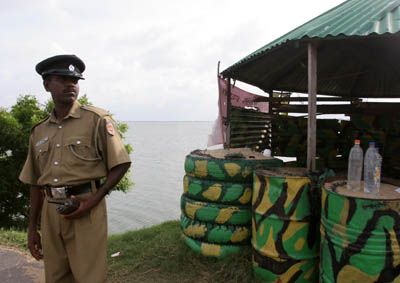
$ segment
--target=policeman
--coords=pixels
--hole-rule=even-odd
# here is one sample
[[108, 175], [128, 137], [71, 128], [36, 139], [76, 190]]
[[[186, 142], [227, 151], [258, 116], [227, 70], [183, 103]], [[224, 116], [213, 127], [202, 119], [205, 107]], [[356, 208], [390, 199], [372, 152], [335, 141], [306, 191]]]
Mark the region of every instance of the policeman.
[[[131, 161], [113, 121], [107, 111], [91, 106], [81, 106], [77, 100], [79, 92], [79, 82], [85, 69], [85, 63], [75, 55], [58, 55], [44, 60], [36, 65], [36, 70], [42, 77], [45, 90], [51, 93], [54, 108], [50, 116], [33, 127], [30, 138], [28, 156], [19, 177], [21, 181], [31, 185], [30, 196], [30, 215], [28, 233], [28, 247], [33, 257], [38, 260], [44, 260], [46, 282], [105, 282], [107, 269], [106, 258], [107, 224], [106, 205], [104, 197], [121, 179], [130, 167]], [[76, 207], [65, 209], [62, 204], [72, 200]]]

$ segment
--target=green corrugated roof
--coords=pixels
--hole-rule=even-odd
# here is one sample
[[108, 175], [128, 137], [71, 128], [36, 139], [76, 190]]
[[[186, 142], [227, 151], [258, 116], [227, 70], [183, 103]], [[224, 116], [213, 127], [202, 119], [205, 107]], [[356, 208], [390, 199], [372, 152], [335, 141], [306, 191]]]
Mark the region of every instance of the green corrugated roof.
[[259, 49], [242, 59], [221, 73], [224, 75], [228, 75], [247, 62], [257, 58], [273, 50], [277, 47], [289, 42], [311, 38], [314, 39], [331, 39], [347, 37], [362, 37], [374, 35], [394, 34], [400, 32], [400, 0], [349, 0], [328, 11]]

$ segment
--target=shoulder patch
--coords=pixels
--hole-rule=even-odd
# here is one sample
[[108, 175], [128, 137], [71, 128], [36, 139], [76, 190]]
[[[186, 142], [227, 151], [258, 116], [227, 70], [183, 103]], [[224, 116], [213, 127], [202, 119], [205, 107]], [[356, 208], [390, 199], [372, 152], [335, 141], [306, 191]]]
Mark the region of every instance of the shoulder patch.
[[83, 105], [85, 106], [81, 106], [81, 109], [89, 111], [94, 113], [101, 117], [107, 116], [111, 116], [111, 114], [107, 111], [103, 109], [94, 106], [88, 105]]
[[50, 117], [51, 116], [47, 116], [47, 117], [43, 119], [33, 126], [32, 126], [31, 131], [32, 133], [34, 129], [41, 124], [47, 121]]
[[113, 122], [110, 120], [108, 121], [107, 121], [106, 125], [106, 129], [109, 135], [114, 136], [115, 134], [115, 130]]

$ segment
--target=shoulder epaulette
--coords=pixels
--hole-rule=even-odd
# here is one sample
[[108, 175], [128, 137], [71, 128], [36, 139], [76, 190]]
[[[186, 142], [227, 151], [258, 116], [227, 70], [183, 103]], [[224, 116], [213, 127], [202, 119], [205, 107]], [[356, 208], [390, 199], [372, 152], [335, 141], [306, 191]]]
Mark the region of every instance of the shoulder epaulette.
[[50, 115], [46, 117], [31, 127], [31, 132], [38, 126], [46, 121], [50, 118]]
[[111, 114], [107, 111], [103, 109], [93, 106], [89, 105], [80, 106], [82, 107], [80, 108], [94, 113], [101, 117], [107, 116], [111, 116]]

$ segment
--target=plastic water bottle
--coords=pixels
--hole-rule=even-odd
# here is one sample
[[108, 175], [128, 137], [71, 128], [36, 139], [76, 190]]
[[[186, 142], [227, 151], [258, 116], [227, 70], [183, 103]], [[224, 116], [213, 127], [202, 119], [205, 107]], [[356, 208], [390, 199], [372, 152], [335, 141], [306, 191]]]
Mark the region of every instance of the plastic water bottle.
[[373, 194], [377, 194], [379, 193], [381, 174], [381, 168], [382, 158], [375, 147], [375, 142], [370, 142], [369, 147], [365, 155], [364, 166], [364, 192]]
[[360, 190], [363, 161], [363, 151], [361, 147], [360, 146], [360, 140], [355, 140], [354, 145], [351, 149], [350, 151], [348, 163], [348, 174], [347, 187], [349, 190], [358, 191]]

